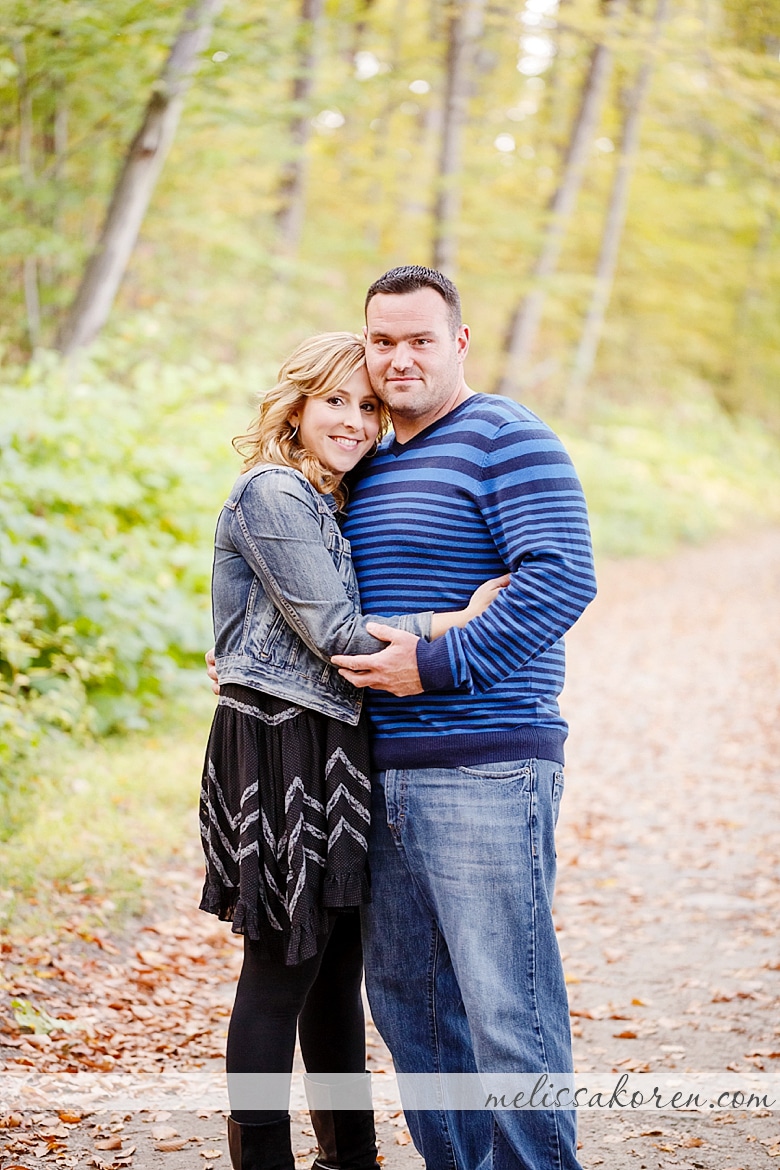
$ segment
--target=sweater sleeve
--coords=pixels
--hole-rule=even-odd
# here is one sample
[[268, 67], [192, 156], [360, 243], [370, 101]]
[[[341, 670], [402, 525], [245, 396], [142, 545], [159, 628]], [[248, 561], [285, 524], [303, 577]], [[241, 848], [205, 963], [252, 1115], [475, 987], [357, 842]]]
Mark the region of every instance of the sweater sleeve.
[[283, 473], [262, 475], [251, 480], [244, 489], [236, 507], [231, 533], [235, 547], [259, 579], [265, 591], [292, 629], [313, 652], [326, 662], [335, 654], [364, 654], [381, 651], [387, 644], [371, 636], [364, 627], [371, 621], [403, 628], [424, 638], [430, 635], [431, 612], [398, 617], [374, 616], [361, 614], [357, 593], [351, 595], [324, 541], [317, 508], [310, 489], [297, 476]]
[[500, 427], [483, 462], [478, 490], [481, 513], [512, 580], [485, 612], [462, 628], [453, 628], [434, 642], [417, 644], [417, 662], [424, 691], [484, 692], [506, 679], [561, 639], [595, 595], [595, 580], [585, 500], [575, 470], [560, 440], [541, 423], [530, 433], [522, 420], [511, 420]]

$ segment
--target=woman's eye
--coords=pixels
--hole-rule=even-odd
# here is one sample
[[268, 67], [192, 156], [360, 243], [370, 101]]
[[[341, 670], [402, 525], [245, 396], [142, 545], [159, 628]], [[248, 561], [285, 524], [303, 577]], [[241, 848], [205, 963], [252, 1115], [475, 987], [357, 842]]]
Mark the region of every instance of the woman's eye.
[[368, 413], [374, 413], [376, 409], [376, 404], [368, 402], [362, 404], [362, 410]]
[[344, 400], [339, 396], [335, 395], [328, 397], [327, 402], [331, 405], [338, 406], [342, 404]]

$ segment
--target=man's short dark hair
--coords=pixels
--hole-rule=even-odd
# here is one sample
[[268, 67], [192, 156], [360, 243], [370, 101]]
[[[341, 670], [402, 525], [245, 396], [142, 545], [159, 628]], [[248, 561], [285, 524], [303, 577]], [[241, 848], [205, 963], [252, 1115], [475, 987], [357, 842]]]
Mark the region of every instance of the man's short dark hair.
[[455, 337], [462, 323], [462, 317], [460, 297], [456, 287], [443, 273], [427, 267], [416, 265], [406, 265], [389, 270], [369, 287], [365, 302], [366, 313], [370, 301], [377, 294], [406, 294], [425, 288], [432, 288], [440, 294], [447, 306], [451, 333]]

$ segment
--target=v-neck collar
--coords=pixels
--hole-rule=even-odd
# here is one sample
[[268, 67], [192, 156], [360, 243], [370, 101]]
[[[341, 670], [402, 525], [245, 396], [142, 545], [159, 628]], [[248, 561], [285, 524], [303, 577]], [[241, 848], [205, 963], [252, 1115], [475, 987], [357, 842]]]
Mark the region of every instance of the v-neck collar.
[[474, 393], [467, 398], [442, 417], [437, 419], [404, 443], [399, 442], [394, 433], [391, 442], [387, 448], [387, 453], [396, 457], [414, 448], [423, 442], [443, 424], [448, 423], [452, 420], [470, 404], [474, 403], [475, 399], [483, 397], [480, 393]]

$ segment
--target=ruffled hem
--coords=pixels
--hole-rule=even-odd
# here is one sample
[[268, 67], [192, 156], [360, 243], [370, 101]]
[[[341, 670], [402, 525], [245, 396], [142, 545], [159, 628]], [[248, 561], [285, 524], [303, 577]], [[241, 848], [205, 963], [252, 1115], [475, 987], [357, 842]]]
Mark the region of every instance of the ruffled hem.
[[214, 880], [207, 876], [205, 880], [199, 905], [199, 909], [217, 916], [224, 921], [229, 921], [233, 919], [235, 907], [239, 894], [238, 889], [230, 890], [226, 889], [220, 882]]
[[232, 933], [247, 936], [251, 941], [264, 943], [270, 952], [280, 957], [286, 966], [296, 965], [316, 955], [329, 931], [333, 911], [355, 909], [370, 900], [370, 883], [366, 871], [353, 873], [325, 875], [323, 888], [322, 907], [312, 907], [305, 922], [293, 924], [289, 929], [275, 930], [254, 906], [242, 899], [237, 889], [228, 889], [217, 880], [206, 878], [199, 908], [232, 923]]
[[363, 869], [359, 871], [334, 874], [326, 874], [322, 893], [322, 904], [329, 908], [347, 908], [356, 907], [371, 901], [370, 888], [370, 879], [367, 871]]

